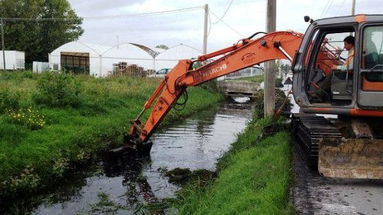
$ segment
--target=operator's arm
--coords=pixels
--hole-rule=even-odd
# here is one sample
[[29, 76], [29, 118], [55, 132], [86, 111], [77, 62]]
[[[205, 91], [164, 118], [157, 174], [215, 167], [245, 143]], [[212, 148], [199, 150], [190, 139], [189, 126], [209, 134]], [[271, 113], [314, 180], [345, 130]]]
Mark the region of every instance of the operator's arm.
[[348, 71], [353, 70], [353, 60], [354, 54], [351, 52], [345, 61], [342, 65], [334, 65], [333, 68], [334, 69], [342, 71]]
[[353, 61], [350, 61], [350, 63], [346, 65], [345, 64], [336, 66], [336, 69], [342, 71], [346, 71], [353, 70]]

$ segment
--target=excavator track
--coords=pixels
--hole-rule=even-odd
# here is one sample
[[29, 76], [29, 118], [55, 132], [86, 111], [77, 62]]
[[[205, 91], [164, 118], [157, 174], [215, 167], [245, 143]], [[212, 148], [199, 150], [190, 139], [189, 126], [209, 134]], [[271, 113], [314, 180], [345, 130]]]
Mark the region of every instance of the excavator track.
[[295, 137], [296, 143], [298, 143], [301, 153], [306, 160], [309, 167], [314, 170], [318, 170], [318, 163], [319, 143], [326, 140], [334, 142], [340, 142], [342, 137], [340, 131], [335, 127], [326, 119], [322, 116], [317, 116], [313, 114], [294, 114], [292, 118], [292, 133]]

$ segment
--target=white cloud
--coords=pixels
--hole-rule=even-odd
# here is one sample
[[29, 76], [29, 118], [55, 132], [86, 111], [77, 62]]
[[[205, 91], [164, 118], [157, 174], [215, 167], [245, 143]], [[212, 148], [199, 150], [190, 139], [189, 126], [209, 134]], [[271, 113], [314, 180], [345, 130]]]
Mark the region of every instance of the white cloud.
[[[172, 46], [182, 43], [190, 45], [198, 49], [202, 49], [203, 27], [203, 8], [194, 10], [161, 15], [138, 16], [110, 19], [85, 19], [83, 27], [85, 31], [82, 39], [90, 42], [111, 45], [115, 45], [117, 34], [122, 42], [136, 42], [151, 46], [162, 44]], [[219, 17], [224, 13], [230, 0], [133, 0], [95, 0], [91, 1], [69, 0], [72, 6], [80, 16], [105, 16], [143, 13], [201, 6], [208, 4], [210, 9]], [[221, 22], [211, 26], [208, 42], [209, 51], [225, 47], [230, 45], [241, 39], [241, 35], [248, 36], [257, 31], [265, 31], [266, 17], [266, 0], [235, 0], [223, 20], [242, 35], [237, 34]], [[304, 32], [308, 24], [303, 21], [303, 15], [309, 15], [315, 19], [332, 16], [349, 15], [351, 10], [351, 0], [278, 0], [277, 5], [277, 30], [292, 30]], [[380, 13], [383, 8], [380, 0], [357, 1], [356, 8], [356, 13]], [[328, 9], [324, 8], [329, 2], [333, 2]], [[211, 15], [211, 21], [213, 22], [218, 19]]]

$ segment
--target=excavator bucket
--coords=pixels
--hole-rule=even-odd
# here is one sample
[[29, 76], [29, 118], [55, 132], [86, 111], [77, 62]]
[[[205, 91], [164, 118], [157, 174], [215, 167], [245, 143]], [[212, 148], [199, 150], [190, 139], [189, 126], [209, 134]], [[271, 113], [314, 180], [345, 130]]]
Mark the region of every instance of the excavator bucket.
[[343, 138], [336, 141], [332, 141], [328, 138], [324, 138], [319, 144], [319, 155], [318, 168], [320, 173], [327, 177], [344, 178], [373, 179], [383, 179], [383, 140], [365, 139], [347, 139]]
[[318, 116], [311, 114], [295, 114], [292, 119], [292, 129], [298, 143], [308, 159], [308, 166], [313, 169], [318, 169], [319, 173], [326, 177], [360, 179], [383, 179], [383, 140], [380, 135], [383, 132], [377, 131], [382, 128], [378, 122], [376, 125], [359, 120], [343, 120], [335, 119], [331, 120], [327, 119], [322, 116]]

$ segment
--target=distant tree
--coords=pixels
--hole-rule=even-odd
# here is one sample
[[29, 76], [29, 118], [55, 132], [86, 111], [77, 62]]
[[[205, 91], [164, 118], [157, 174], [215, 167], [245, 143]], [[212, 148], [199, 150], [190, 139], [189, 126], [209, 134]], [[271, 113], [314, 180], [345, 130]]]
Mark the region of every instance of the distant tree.
[[[48, 54], [58, 47], [63, 44], [77, 39], [82, 35], [83, 31], [81, 27], [82, 19], [75, 14], [67, 0], [0, 0], [0, 17], [5, 18], [28, 18], [37, 19], [35, 21], [11, 19], [6, 19], [4, 27], [5, 35], [5, 50], [16, 50], [25, 51], [26, 55], [26, 62], [30, 63], [33, 61], [48, 61]], [[53, 21], [54, 20], [37, 21], [39, 18], [55, 18], [66, 19]], [[1, 50], [3, 48], [0, 43]]]
[[169, 47], [163, 44], [159, 45], [158, 45], [154, 48], [158, 48], [166, 50], [170, 48]]

